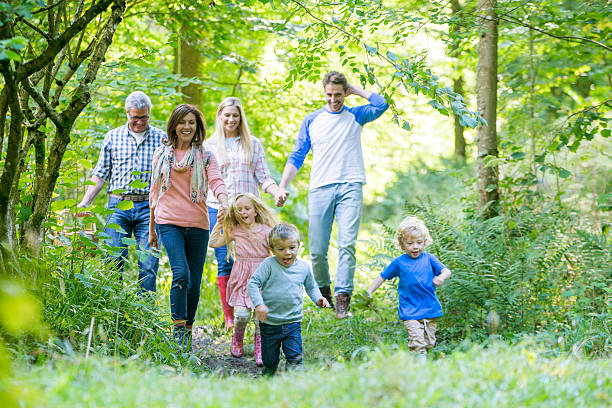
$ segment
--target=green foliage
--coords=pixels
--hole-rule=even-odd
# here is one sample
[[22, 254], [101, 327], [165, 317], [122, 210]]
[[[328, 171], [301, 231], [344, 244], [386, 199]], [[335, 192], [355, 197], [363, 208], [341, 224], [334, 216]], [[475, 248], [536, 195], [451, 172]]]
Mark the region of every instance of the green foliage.
[[[362, 87], [377, 86], [379, 91], [387, 100], [393, 113], [393, 121], [404, 130], [410, 130], [409, 120], [404, 119], [397, 103], [395, 95], [400, 88], [409, 93], [426, 96], [430, 100], [429, 105], [446, 117], [451, 111], [460, 118], [462, 126], [474, 128], [486, 122], [478, 112], [469, 110], [465, 99], [450, 88], [440, 83], [439, 76], [434, 74], [427, 64], [424, 50], [413, 55], [402, 55], [392, 51], [391, 47], [403, 48], [406, 44], [407, 37], [418, 32], [422, 18], [412, 14], [407, 8], [395, 7], [385, 7], [381, 2], [361, 1], [341, 2], [331, 12], [331, 18], [324, 17], [320, 10], [326, 5], [318, 2], [310, 4], [293, 1], [287, 1], [295, 15], [307, 17], [308, 23], [298, 37], [298, 44], [287, 53], [292, 63], [285, 89], [291, 88], [295, 82], [305, 80], [318, 82], [323, 74], [327, 71], [324, 67], [327, 60], [333, 65], [341, 64], [343, 68], [358, 76]], [[364, 62], [359, 64], [357, 56]]]
[[[171, 322], [165, 306], [161, 306], [159, 297], [147, 293], [138, 295], [136, 283], [132, 279], [123, 281], [121, 274], [102, 258], [95, 258], [86, 250], [76, 244], [82, 241], [75, 239], [72, 246], [59, 246], [48, 247], [44, 262], [27, 264], [27, 269], [23, 269], [23, 279], [12, 281], [3, 286], [6, 290], [17, 285], [26, 283], [36, 298], [12, 301], [13, 313], [18, 311], [23, 323], [31, 325], [41, 334], [43, 326], [49, 328], [49, 340], [45, 343], [32, 336], [24, 342], [15, 329], [5, 338], [16, 358], [22, 353], [26, 356], [26, 360], [52, 358], [57, 355], [71, 355], [88, 353], [126, 358], [136, 358], [179, 368], [190, 367], [196, 370], [202, 369], [198, 359], [187, 354], [183, 354], [171, 339], [170, 332]], [[34, 324], [33, 319], [39, 316], [37, 309], [25, 308], [28, 304], [36, 305], [40, 301], [40, 316], [43, 323]], [[9, 329], [16, 325], [5, 325]]]
[[[485, 316], [493, 309], [501, 316], [503, 335], [510, 338], [520, 333], [534, 333], [571, 325], [572, 319], [587, 317], [604, 326], [603, 335], [611, 331], [604, 322], [609, 321], [611, 308], [609, 291], [612, 284], [609, 268], [612, 257], [612, 249], [607, 232], [593, 233], [580, 229], [576, 215], [552, 205], [540, 213], [523, 211], [513, 216], [499, 216], [491, 219], [467, 218], [459, 223], [448, 218], [443, 211], [427, 202], [417, 204], [407, 203], [404, 212], [422, 217], [431, 232], [434, 242], [429, 248], [453, 273], [451, 280], [437, 291], [444, 308], [445, 314], [441, 336], [456, 341], [465, 338], [480, 340], [486, 338]], [[381, 271], [388, 263], [390, 258], [399, 254], [392, 242], [392, 228], [387, 228], [385, 244], [370, 242], [370, 267]], [[608, 341], [594, 340], [585, 345], [584, 351], [590, 355], [608, 355], [611, 349]]]
[[176, 374], [162, 367], [154, 367], [135, 361], [123, 362], [101, 358], [58, 361], [53, 364], [16, 371], [16, 377], [10, 385], [24, 407], [49, 406], [180, 406], [224, 407], [229, 406], [253, 407], [372, 406], [388, 407], [413, 406], [457, 407], [462, 406], [496, 407], [503, 406], [530, 406], [547, 407], [574, 406], [605, 407], [612, 402], [611, 388], [612, 380], [609, 360], [585, 360], [562, 357], [550, 358], [531, 342], [510, 348], [496, 343], [487, 350], [476, 347], [469, 347], [444, 359], [421, 362], [413, 355], [401, 350], [383, 347], [364, 354], [364, 358], [357, 362], [348, 364], [338, 363], [323, 369], [306, 366], [304, 372], [286, 373], [271, 379], [223, 378]]

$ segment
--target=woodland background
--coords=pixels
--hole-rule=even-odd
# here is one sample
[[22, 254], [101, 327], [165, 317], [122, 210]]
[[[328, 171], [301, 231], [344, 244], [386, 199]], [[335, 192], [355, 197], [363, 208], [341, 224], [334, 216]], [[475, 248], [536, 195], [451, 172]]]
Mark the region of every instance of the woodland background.
[[[546, 405], [609, 406], [612, 400], [609, 360], [612, 343], [610, 323], [612, 280], [610, 226], [612, 219], [612, 141], [610, 137], [612, 23], [610, 1], [483, 0], [473, 1], [327, 1], [267, 0], [233, 1], [15, 0], [0, 2], [0, 298], [0, 398], [4, 406], [181, 405], [191, 401], [205, 406], [246, 405], [383, 405], [491, 406]], [[361, 292], [398, 252], [392, 235], [398, 222], [406, 213], [421, 216], [429, 227], [435, 242], [430, 248], [453, 272], [453, 278], [437, 291], [445, 311], [436, 348], [426, 364], [407, 354], [407, 335], [397, 320], [395, 282], [388, 284], [369, 307], [355, 299], [352, 318], [338, 323], [329, 313], [307, 306], [303, 323], [306, 371], [266, 380], [227, 375], [210, 367], [200, 353], [182, 353], [170, 342], [168, 295], [171, 270], [162, 256], [156, 298], [137, 298], [134, 288], [136, 251], [122, 281], [105, 263], [103, 236], [82, 233], [93, 224], [104, 230], [106, 193], [97, 197], [92, 216], [83, 220], [61, 214], [72, 210], [83, 195], [105, 132], [124, 123], [123, 101], [129, 92], [142, 89], [153, 100], [152, 124], [162, 129], [174, 105], [187, 101], [200, 107], [211, 131], [218, 102], [229, 95], [241, 97], [253, 132], [264, 144], [270, 169], [277, 182], [304, 116], [324, 104], [320, 80], [329, 69], [345, 72], [350, 81], [384, 95], [392, 107], [383, 117], [366, 127], [362, 137], [367, 177], [358, 254], [357, 288]], [[208, 255], [197, 324], [202, 325], [210, 338], [224, 339], [212, 256]], [[290, 200], [279, 212], [281, 219], [297, 224], [305, 237], [309, 159], [291, 186]], [[353, 95], [346, 100], [348, 106], [364, 103]]]

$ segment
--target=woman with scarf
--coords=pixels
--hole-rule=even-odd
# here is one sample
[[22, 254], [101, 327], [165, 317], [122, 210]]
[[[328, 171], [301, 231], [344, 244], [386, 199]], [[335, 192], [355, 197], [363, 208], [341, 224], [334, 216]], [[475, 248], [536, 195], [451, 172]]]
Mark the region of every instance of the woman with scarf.
[[[239, 99], [235, 97], [227, 97], [221, 101], [217, 110], [215, 124], [215, 133], [206, 141], [218, 162], [221, 174], [231, 199], [240, 194], [251, 193], [259, 198], [259, 189], [273, 196], [277, 206], [282, 206], [287, 198], [289, 192], [280, 188], [272, 178], [268, 168], [263, 147], [258, 139], [251, 135], [244, 109]], [[226, 294], [229, 280], [233, 265], [233, 259], [228, 256], [228, 251], [226, 245], [214, 249], [217, 262], [218, 272], [217, 280], [223, 310], [226, 329], [232, 328], [234, 318], [233, 308], [228, 302]], [[220, 204], [209, 192], [208, 201], [209, 217], [212, 231], [217, 219], [217, 212]]]
[[210, 228], [206, 201], [208, 190], [214, 195], [220, 204], [220, 213], [227, 209], [227, 192], [219, 171], [215, 157], [203, 145], [206, 133], [203, 116], [195, 106], [182, 104], [174, 109], [167, 123], [167, 140], [154, 152], [152, 167], [150, 199], [151, 214], [149, 228], [149, 242], [152, 248], [159, 248], [156, 223], [159, 231], [159, 238], [166, 249], [172, 272], [172, 282], [170, 292], [171, 313], [174, 324], [173, 334], [176, 341], [185, 351], [190, 347], [191, 332], [199, 300], [201, 279], [205, 260]]

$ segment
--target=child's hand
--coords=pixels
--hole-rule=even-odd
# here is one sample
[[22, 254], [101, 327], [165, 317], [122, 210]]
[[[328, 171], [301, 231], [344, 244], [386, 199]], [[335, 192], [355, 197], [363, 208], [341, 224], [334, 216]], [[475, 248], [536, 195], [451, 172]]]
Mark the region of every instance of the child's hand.
[[433, 278], [433, 282], [436, 287], [437, 287], [443, 284], [445, 280], [440, 276], [436, 276]]
[[319, 307], [326, 308], [330, 308], [330, 305], [326, 298], [322, 297], [318, 299], [316, 303]]
[[267, 317], [269, 310], [264, 304], [262, 304], [255, 307], [255, 317], [256, 317], [258, 321], [264, 323], [267, 318]]
[[224, 219], [227, 211], [228, 210], [224, 207], [220, 207], [217, 214], [217, 222], [223, 222]]

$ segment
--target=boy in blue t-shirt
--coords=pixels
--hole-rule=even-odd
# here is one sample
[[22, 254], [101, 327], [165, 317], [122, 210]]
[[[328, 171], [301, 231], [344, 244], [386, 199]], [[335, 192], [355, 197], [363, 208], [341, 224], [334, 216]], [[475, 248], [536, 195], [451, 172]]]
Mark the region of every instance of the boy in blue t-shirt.
[[367, 292], [370, 297], [377, 288], [385, 281], [399, 276], [398, 292], [399, 296], [399, 318], [403, 323], [410, 336], [409, 348], [423, 355], [435, 345], [436, 319], [443, 315], [441, 304], [435, 294], [436, 287], [442, 285], [451, 275], [451, 271], [433, 255], [422, 251], [425, 247], [432, 242], [429, 232], [423, 221], [415, 217], [409, 216], [404, 219], [398, 227], [397, 236], [399, 246], [405, 253], [392, 261], [389, 265], [372, 283]]

